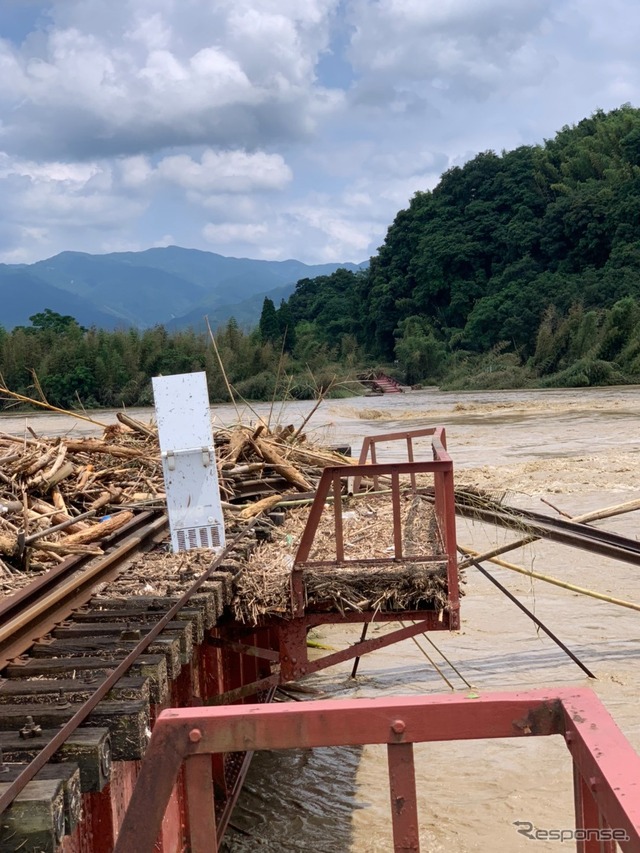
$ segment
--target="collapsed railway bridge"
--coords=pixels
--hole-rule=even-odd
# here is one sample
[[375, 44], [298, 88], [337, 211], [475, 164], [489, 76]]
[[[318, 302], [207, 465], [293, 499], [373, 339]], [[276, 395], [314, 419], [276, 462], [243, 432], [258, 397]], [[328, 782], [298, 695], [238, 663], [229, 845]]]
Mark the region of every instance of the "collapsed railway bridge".
[[[313, 491], [303, 479], [295, 495], [273, 494], [276, 484], [290, 485], [294, 476], [257, 428], [229, 446], [220, 472], [243, 470], [236, 492], [220, 479], [227, 508], [254, 488], [265, 515], [234, 511], [226, 547], [213, 559], [201, 550], [171, 556], [166, 552], [167, 517], [153, 508], [138, 512], [101, 541], [102, 555], [80, 553], [63, 560], [0, 603], [0, 851], [152, 851], [205, 853], [219, 847], [254, 749], [337, 744], [387, 743], [395, 850], [419, 850], [412, 743], [434, 738], [564, 736], [574, 764], [577, 826], [621, 828], [623, 850], [640, 850], [640, 802], [636, 788], [640, 762], [592, 694], [563, 691], [487, 696], [473, 702], [461, 697], [270, 704], [277, 688], [344, 661], [358, 662], [360, 656], [424, 632], [460, 628], [460, 574], [456, 546], [453, 468], [442, 427], [367, 438], [358, 462], [326, 457]], [[310, 656], [306, 635], [315, 626], [341, 623], [362, 624], [361, 639], [343, 650]], [[279, 564], [272, 559], [269, 582], [260, 584], [269, 555], [284, 553], [277, 534], [288, 529], [279, 508], [284, 502], [304, 516], [302, 527]], [[406, 447], [405, 462], [378, 462], [375, 451], [382, 440]], [[264, 441], [260, 477], [241, 456], [239, 445], [257, 447]], [[429, 441], [428, 459], [416, 459], [417, 440]], [[390, 625], [388, 630], [368, 639], [370, 623]], [[250, 479], [268, 481], [266, 498], [258, 485], [248, 486]], [[135, 584], [136, 566], [147, 566], [143, 580]], [[24, 556], [26, 535], [16, 552]]]

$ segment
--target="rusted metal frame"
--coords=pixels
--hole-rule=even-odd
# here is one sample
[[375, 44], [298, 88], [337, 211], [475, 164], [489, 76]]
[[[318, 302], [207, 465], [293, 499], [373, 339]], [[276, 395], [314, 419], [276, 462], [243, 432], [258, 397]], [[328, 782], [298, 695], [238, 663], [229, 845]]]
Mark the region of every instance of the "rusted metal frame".
[[[371, 456], [371, 464], [374, 465], [377, 463], [375, 441], [375, 437], [366, 436], [363, 441], [359, 458], [359, 465], [366, 464], [370, 454]], [[352, 489], [353, 493], [357, 493], [360, 489], [362, 476], [356, 476], [353, 480]], [[379, 490], [379, 481], [377, 475], [375, 473], [372, 477], [374, 490]]]
[[243, 699], [248, 696], [252, 696], [264, 690], [269, 690], [276, 687], [280, 680], [280, 673], [275, 673], [269, 676], [252, 683], [228, 690], [218, 695], [212, 696], [205, 700], [203, 704], [208, 707], [225, 706]]
[[[302, 535], [295, 559], [296, 564], [303, 563], [307, 561], [331, 485], [335, 477], [368, 476], [374, 466], [370, 465], [361, 465], [351, 466], [333, 466], [325, 468], [321, 476], [305, 529]], [[381, 475], [392, 475], [395, 471], [399, 474], [424, 473], [430, 473], [451, 469], [451, 461], [428, 461], [397, 463], [377, 463], [374, 470]]]
[[305, 592], [303, 580], [303, 574], [302, 569], [294, 564], [290, 578], [290, 588], [292, 611], [294, 618], [301, 618], [305, 611]]
[[235, 546], [258, 522], [255, 518], [230, 542], [224, 550], [180, 598], [105, 679], [91, 696], [28, 765], [0, 797], [0, 814], [6, 809], [34, 776], [53, 756], [71, 734], [78, 728], [118, 681], [145, 651], [165, 627], [186, 604], [225, 559]]
[[[371, 621], [380, 622], [398, 622], [399, 612], [391, 611], [346, 611], [342, 613], [325, 610], [307, 610], [304, 615], [304, 621], [309, 628], [325, 624], [360, 624]], [[448, 612], [446, 607], [442, 610], [430, 610], [402, 611], [402, 619], [406, 621], [411, 620], [415, 621], [426, 620], [432, 627], [428, 630], [434, 630], [435, 622], [441, 626], [442, 621], [447, 619]], [[259, 620], [260, 627], [266, 628], [278, 635], [281, 623], [289, 621], [281, 617], [263, 616]], [[246, 637], [251, 633], [251, 629], [246, 626], [238, 626], [237, 630], [241, 632], [244, 627]], [[274, 645], [278, 645], [277, 638]]]
[[[195, 754], [250, 750], [387, 743], [392, 749], [418, 742], [563, 734], [580, 775], [593, 779], [593, 796], [608, 825], [625, 831], [629, 839], [617, 841], [624, 852], [631, 853], [640, 849], [640, 799], [637, 794], [640, 775], [640, 760], [595, 695], [589, 690], [535, 691], [524, 693], [499, 693], [473, 699], [458, 696], [400, 697], [366, 700], [321, 700], [274, 707], [262, 705], [218, 708], [188, 708], [165, 711], [158, 720], [115, 849], [115, 853], [151, 852], [181, 760]], [[411, 761], [402, 769], [401, 757], [389, 752], [390, 766], [399, 778], [391, 780], [392, 803], [404, 786], [410, 803], [416, 799], [408, 777]], [[402, 836], [404, 822], [396, 824]], [[577, 848], [582, 853], [592, 853], [588, 848]]]
[[[355, 476], [360, 475], [365, 477], [374, 467], [381, 476], [390, 476], [395, 469], [402, 474], [410, 474], [412, 471], [417, 474], [444, 470], [448, 470], [453, 466], [451, 460], [435, 459], [437, 460], [420, 460], [412, 462], [385, 462], [363, 465], [345, 465], [333, 466], [325, 468], [321, 477], [320, 485], [324, 476], [330, 481], [336, 472], [342, 477]], [[327, 491], [325, 488], [325, 497]]]
[[[414, 460], [413, 445], [411, 433], [406, 436], [407, 452], [407, 457], [409, 462], [413, 462]], [[410, 480], [413, 492], [415, 492], [417, 487], [416, 478], [414, 472], [410, 476]]]
[[280, 656], [281, 676], [281, 683], [295, 680], [306, 673], [306, 665], [308, 661], [307, 636], [308, 627], [306, 619], [304, 616], [290, 620], [280, 620], [279, 625], [279, 634], [278, 643]]
[[[309, 661], [306, 640], [307, 629], [313, 624], [325, 624], [324, 618], [292, 620], [280, 624], [280, 648], [281, 668], [279, 673], [275, 673], [252, 683], [242, 685], [206, 699], [205, 706], [219, 706], [238, 701], [259, 692], [327, 668], [388, 646], [429, 630], [433, 630], [434, 620], [424, 620], [424, 611], [412, 615], [420, 621], [375, 638], [357, 642], [345, 649], [319, 658], [313, 661]], [[338, 620], [335, 614], [331, 614], [329, 621], [333, 623], [350, 620]], [[372, 621], [374, 614], [361, 614], [372, 618], [363, 621]], [[375, 621], [379, 621], [379, 611]], [[398, 621], [396, 613], [394, 621]]]
[[[325, 468], [322, 474], [316, 490], [316, 495], [310, 509], [309, 516], [300, 540], [294, 563], [304, 562], [308, 558], [313, 542], [322, 514], [329, 491], [333, 475], [333, 469]], [[295, 594], [295, 589], [291, 591]]]
[[[232, 813], [238, 799], [252, 759], [255, 752], [251, 750], [245, 752], [236, 779], [231, 787], [231, 791], [227, 795], [222, 808], [217, 808], [217, 802], [215, 803], [216, 823], [216, 828], [218, 840], [218, 844], [224, 835]], [[271, 701], [275, 692], [275, 688], [272, 688], [269, 696], [267, 702]]]
[[218, 846], [211, 758], [209, 754], [204, 753], [197, 755], [190, 755], [185, 762], [185, 782], [187, 803], [188, 827], [190, 842], [190, 853], [209, 853], [216, 850]]
[[[409, 850], [420, 851], [419, 829], [413, 749], [413, 742], [404, 743], [400, 742], [387, 744], [387, 753], [393, 834], [394, 850], [399, 852]], [[398, 720], [392, 724], [392, 730], [401, 737], [404, 730], [404, 721]]]
[[154, 728], [149, 747], [140, 768], [140, 772], [115, 844], [114, 852], [123, 853], [152, 853], [161, 829], [164, 814], [184, 758], [193, 751], [195, 745], [189, 739], [189, 731], [179, 730], [160, 721], [169, 712], [165, 711], [159, 717]]
[[248, 655], [274, 662], [279, 662], [279, 655], [277, 651], [226, 639], [221, 637], [211, 636], [207, 636], [207, 643], [218, 648], [226, 648], [244, 655]]
[[[566, 743], [574, 761], [577, 829], [593, 829], [610, 828], [626, 834], [629, 840], [617, 839], [617, 844], [626, 853], [636, 853], [640, 848], [640, 756], [631, 749], [626, 739], [604, 706], [587, 691], [581, 691], [562, 702]], [[582, 853], [591, 853], [591, 847], [577, 848]], [[595, 815], [593, 803], [606, 824]], [[600, 851], [600, 846], [593, 848]]]
[[574, 798], [577, 836], [576, 841], [577, 853], [616, 853], [616, 843], [611, 839], [605, 840], [601, 835], [601, 829], [609, 830], [608, 824], [600, 812], [589, 787], [574, 763], [573, 768]]
[[456, 630], [460, 628], [460, 609], [459, 576], [457, 564], [457, 540], [455, 506], [455, 496], [453, 470], [451, 469], [442, 472], [442, 487], [444, 503], [443, 510], [443, 522], [444, 546], [447, 557], [447, 588], [448, 606], [451, 622], [451, 629]]
[[24, 603], [14, 602], [12, 616], [5, 616], [0, 629], [0, 669], [4, 668], [12, 659], [20, 655], [33, 644], [33, 638], [47, 633], [75, 610], [91, 599], [96, 584], [111, 580], [118, 575], [121, 563], [146, 540], [163, 531], [167, 524], [167, 518], [163, 516], [145, 527], [140, 532], [131, 534], [121, 542], [115, 550], [93, 561], [83, 570], [84, 562], [56, 576], [52, 583], [41, 585], [38, 594], [34, 593]]
[[[359, 465], [366, 464], [370, 454], [371, 460], [371, 465], [377, 465], [376, 448], [377, 443], [405, 440], [407, 444], [408, 461], [413, 461], [413, 438], [432, 436], [432, 451], [434, 460], [451, 461], [446, 451], [446, 437], [444, 427], [438, 426], [414, 430], [368, 436], [364, 438], [359, 459]], [[369, 475], [354, 475], [353, 488], [354, 493], [359, 491], [362, 478]], [[378, 489], [378, 478], [375, 472], [372, 477], [375, 489]], [[411, 473], [412, 489], [416, 489], [415, 473]]]
[[[308, 611], [304, 616], [307, 627], [311, 628], [327, 624], [357, 624], [374, 622], [378, 623], [389, 622], [397, 622], [399, 617], [398, 612], [379, 611], [352, 611], [341, 614], [333, 612]], [[425, 630], [430, 631], [442, 629], [449, 630], [449, 615], [447, 610], [439, 611], [434, 610], [408, 611], [402, 611], [402, 620], [409, 621], [418, 621], [427, 626]]]
[[421, 621], [396, 630], [382, 636], [357, 642], [346, 649], [322, 657], [310, 662], [306, 666], [306, 674], [310, 674], [346, 661], [358, 656], [361, 656], [425, 632], [428, 628], [429, 622]]
[[307, 624], [304, 625], [304, 636], [301, 640], [301, 632], [295, 629], [294, 640], [287, 648], [289, 660], [292, 665], [287, 668], [283, 659], [281, 677], [284, 682], [319, 671], [354, 658], [377, 650], [424, 632], [428, 629], [428, 622], [421, 621], [396, 630], [382, 636], [357, 642], [343, 650], [320, 657], [309, 662], [306, 643], [306, 632]]
[[339, 563], [344, 561], [344, 547], [343, 526], [342, 511], [341, 488], [341, 478], [339, 473], [334, 473], [333, 478], [334, 514], [335, 533], [336, 559]]
[[397, 468], [391, 472], [391, 480], [393, 524], [394, 548], [394, 555], [397, 560], [402, 560], [402, 523], [400, 501], [400, 489], [399, 474]]
[[[269, 665], [266, 673], [260, 671], [260, 662], [257, 656], [244, 653], [240, 653], [240, 661], [241, 683], [249, 683], [257, 681], [261, 677], [267, 676], [272, 673]], [[253, 636], [255, 643], [255, 633]]]
[[444, 427], [440, 426], [428, 427], [413, 430], [404, 430], [392, 433], [381, 433], [371, 436], [365, 437], [359, 460], [360, 465], [365, 463], [371, 450], [375, 448], [376, 444], [384, 442], [393, 442], [407, 439], [407, 437], [416, 438], [431, 436], [436, 436], [440, 445], [446, 448], [446, 444], [442, 440], [442, 435], [444, 435]]
[[[365, 465], [371, 454], [371, 465], [377, 465], [376, 450], [376, 446], [379, 442], [396, 441], [403, 439], [407, 442], [407, 454], [410, 462], [413, 461], [413, 437], [418, 438], [422, 436], [434, 434], [436, 428], [430, 427], [426, 430], [408, 430], [404, 432], [380, 433], [377, 435], [366, 435], [360, 449], [360, 456], [358, 460], [358, 465]], [[356, 492], [360, 491], [360, 485], [363, 475], [358, 475], [353, 478], [353, 491]], [[372, 477], [374, 490], [378, 488], [378, 475], [374, 473]], [[411, 481], [412, 489], [416, 489], [415, 474], [411, 474]]]
[[[492, 738], [541, 736], [564, 733], [568, 718], [577, 707], [587, 720], [574, 725], [587, 729], [596, 717], [600, 720], [603, 735], [614, 738], [607, 746], [615, 749], [614, 754], [601, 755], [593, 737], [586, 747], [587, 754], [597, 768], [601, 762], [618, 766], [618, 795], [598, 803], [611, 826], [628, 826], [632, 846], [621, 843], [623, 851], [637, 851], [640, 840], [640, 804], [636, 793], [640, 760], [591, 691], [560, 690], [553, 692], [539, 690], [523, 693], [499, 693], [473, 699], [456, 695], [417, 697], [388, 697], [370, 700], [324, 700], [287, 704], [173, 709], [162, 713], [158, 720], [113, 853], [151, 853], [161, 825], [165, 807], [183, 759], [197, 754], [265, 749], [309, 748], [342, 745], [382, 744], [409, 744], [418, 742]], [[633, 766], [624, 771], [631, 756]], [[622, 816], [626, 823], [617, 823]], [[394, 767], [400, 767], [393, 757]]]

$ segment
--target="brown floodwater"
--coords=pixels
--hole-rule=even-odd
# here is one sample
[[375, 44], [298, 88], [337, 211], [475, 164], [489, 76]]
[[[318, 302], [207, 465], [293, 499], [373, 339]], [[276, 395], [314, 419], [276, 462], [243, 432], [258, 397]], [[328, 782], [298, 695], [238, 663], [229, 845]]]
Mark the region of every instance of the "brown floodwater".
[[[445, 393], [435, 390], [325, 402], [308, 424], [318, 440], [351, 445], [355, 456], [364, 436], [443, 423], [458, 481], [506, 492], [507, 501], [553, 514], [541, 497], [572, 515], [640, 497], [640, 387], [602, 389]], [[419, 642], [458, 692], [510, 690], [577, 685], [594, 689], [634, 747], [640, 751], [640, 624], [638, 612], [596, 600], [493, 566], [490, 571], [544, 621], [598, 677], [592, 681], [475, 569], [468, 569], [460, 632], [428, 635], [459, 671], [458, 675], [424, 638]], [[571, 829], [574, 821], [571, 764], [565, 745], [558, 737], [526, 740], [465, 741], [422, 745], [416, 749], [416, 770], [422, 846], [424, 850], [505, 853], [575, 850], [575, 842], [530, 841], [517, 832], [516, 821], [526, 821], [541, 829]], [[225, 844], [228, 851], [296, 851], [373, 853], [391, 849], [386, 756], [382, 747], [257, 754], [232, 820], [235, 827]], [[410, 639], [362, 658], [357, 681], [349, 678], [351, 662], [311, 677], [305, 682], [312, 695], [348, 698], [452, 692], [425, 655]], [[538, 542], [510, 554], [508, 560], [582, 586], [640, 604], [640, 581], [636, 567], [549, 542]], [[44, 414], [26, 417], [0, 416], [0, 430], [19, 435], [27, 426], [44, 435], [88, 432], [95, 427]], [[458, 541], [483, 551], [516, 537], [507, 531], [462, 519], [458, 521]], [[316, 633], [324, 644], [340, 649], [357, 638], [359, 627], [327, 627]], [[314, 404], [295, 403], [273, 406], [271, 422], [299, 424]], [[639, 533], [637, 512], [598, 522], [598, 526], [634, 537]], [[213, 407], [214, 425], [239, 420], [232, 406]], [[241, 414], [244, 421], [268, 416], [271, 406], [262, 403]], [[387, 444], [377, 458], [396, 459], [398, 448]], [[115, 420], [113, 411], [91, 415], [106, 423]], [[148, 419], [151, 410], [130, 411]], [[427, 442], [417, 448], [428, 454]]]

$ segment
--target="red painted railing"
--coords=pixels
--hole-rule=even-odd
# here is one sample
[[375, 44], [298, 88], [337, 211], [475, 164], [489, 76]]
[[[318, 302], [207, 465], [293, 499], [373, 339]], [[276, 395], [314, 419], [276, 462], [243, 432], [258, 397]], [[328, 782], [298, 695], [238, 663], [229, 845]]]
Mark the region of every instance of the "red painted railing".
[[189, 816], [187, 847], [192, 853], [212, 853], [219, 847], [211, 769], [213, 754], [243, 750], [307, 748], [343, 745], [387, 744], [394, 851], [420, 851], [420, 829], [427, 824], [418, 814], [412, 744], [419, 742], [559, 735], [565, 740], [573, 762], [574, 778], [576, 843], [578, 853], [613, 853], [617, 843], [624, 853], [637, 853], [640, 849], [640, 760], [592, 690], [563, 690], [489, 694], [480, 697], [444, 696], [395, 697], [369, 700], [328, 700], [270, 706], [256, 705], [177, 709], [162, 712], [156, 724], [114, 853], [151, 853], [159, 834], [164, 812], [183, 765]]
[[[381, 565], [385, 563], [447, 561], [447, 595], [446, 622], [443, 626], [454, 630], [459, 628], [459, 585], [457, 563], [455, 505], [453, 475], [453, 463], [443, 447], [433, 461], [413, 461], [398, 463], [377, 463], [329, 467], [324, 469], [296, 555], [292, 572], [292, 600], [294, 616], [301, 617], [304, 611], [303, 569], [310, 566], [362, 564]], [[343, 529], [342, 483], [349, 478], [354, 477], [354, 491], [365, 477], [373, 479], [377, 483], [384, 476], [390, 477], [393, 514], [393, 555], [387, 558], [347, 559], [345, 555]], [[408, 556], [403, 554], [400, 497], [402, 476], [408, 477], [415, 491], [416, 476], [420, 474], [432, 474], [434, 479], [434, 502], [436, 518], [444, 552]], [[335, 559], [330, 561], [309, 561], [309, 555], [331, 490], [333, 495]]]

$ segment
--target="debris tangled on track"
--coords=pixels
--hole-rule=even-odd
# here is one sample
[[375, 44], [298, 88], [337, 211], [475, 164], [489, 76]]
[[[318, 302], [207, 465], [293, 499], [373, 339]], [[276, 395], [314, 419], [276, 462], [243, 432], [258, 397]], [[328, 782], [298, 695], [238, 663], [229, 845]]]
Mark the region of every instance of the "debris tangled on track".
[[[442, 562], [400, 562], [375, 566], [365, 563], [372, 558], [387, 558], [393, 551], [393, 521], [392, 506], [388, 495], [371, 495], [362, 500], [346, 499], [343, 505], [345, 562], [334, 566], [305, 567], [303, 575], [307, 605], [319, 610], [354, 611], [398, 611], [428, 609], [440, 610], [445, 605], [447, 584], [446, 557], [438, 530], [432, 505], [420, 495], [405, 496], [402, 508], [403, 552], [407, 555], [430, 553], [442, 555]], [[271, 541], [260, 543], [235, 579], [234, 613], [238, 620], [254, 625], [264, 615], [291, 616], [290, 578], [297, 548], [308, 518], [309, 508], [302, 507], [289, 511], [286, 528], [275, 528]], [[335, 559], [333, 509], [326, 506], [310, 556], [311, 561], [330, 561]]]
[[[117, 424], [107, 426], [101, 438], [39, 437], [34, 433], [19, 437], [0, 434], [0, 593], [8, 594], [21, 586], [23, 572], [44, 572], [71, 555], [102, 555], [101, 541], [129, 522], [135, 512], [155, 508], [164, 511], [165, 499], [160, 453], [155, 428], [119, 412]], [[232, 534], [236, 521], [245, 521], [269, 510], [288, 493], [312, 493], [323, 466], [350, 461], [344, 455], [310, 446], [304, 434], [298, 434], [293, 426], [277, 427], [271, 432], [263, 422], [256, 427], [243, 425], [216, 431], [219, 477], [227, 528]]]

